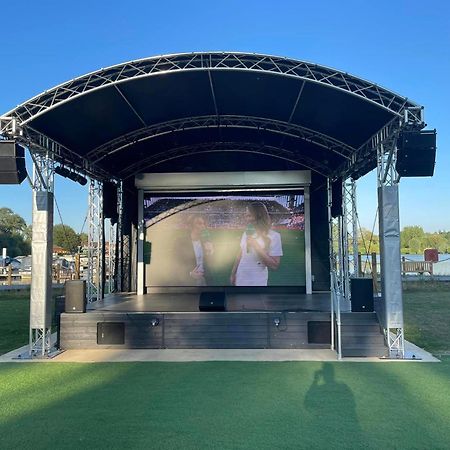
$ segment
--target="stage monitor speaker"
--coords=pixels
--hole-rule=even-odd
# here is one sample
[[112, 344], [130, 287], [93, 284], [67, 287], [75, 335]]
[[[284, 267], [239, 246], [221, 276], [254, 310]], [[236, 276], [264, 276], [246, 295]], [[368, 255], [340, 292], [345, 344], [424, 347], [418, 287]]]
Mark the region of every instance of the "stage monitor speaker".
[[400, 134], [398, 142], [398, 148], [396, 166], [396, 170], [401, 177], [422, 177], [433, 176], [436, 156], [436, 130], [425, 130], [421, 131], [405, 131]]
[[125, 345], [125, 326], [124, 322], [97, 322], [97, 345]]
[[19, 145], [14, 141], [8, 140], [0, 140], [0, 184], [20, 184], [25, 179], [27, 175], [25, 161], [25, 151], [23, 147]]
[[332, 195], [331, 212], [332, 217], [342, 216], [343, 212], [342, 207], [343, 194], [342, 190], [342, 186], [343, 182], [342, 178], [338, 178], [337, 180], [332, 183], [331, 190]]
[[225, 311], [226, 307], [226, 300], [224, 292], [201, 292], [199, 300], [199, 311]]
[[308, 343], [313, 344], [331, 344], [331, 325], [330, 321], [307, 321], [308, 333]]
[[110, 218], [113, 224], [117, 222], [118, 218], [118, 202], [117, 187], [115, 183], [109, 182], [103, 182], [103, 210], [105, 218]]
[[65, 313], [86, 313], [86, 281], [82, 280], [71, 280], [65, 282]]
[[372, 278], [351, 278], [350, 282], [351, 284], [351, 308], [352, 312], [374, 312], [373, 286], [373, 282]]

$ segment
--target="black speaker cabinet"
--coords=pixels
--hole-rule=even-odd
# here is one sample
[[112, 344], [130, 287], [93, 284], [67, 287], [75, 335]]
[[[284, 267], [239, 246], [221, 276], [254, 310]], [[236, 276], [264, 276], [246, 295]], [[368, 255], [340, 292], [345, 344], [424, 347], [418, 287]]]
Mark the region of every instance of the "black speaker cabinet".
[[400, 134], [398, 142], [398, 147], [396, 169], [400, 176], [405, 177], [422, 177], [433, 176], [436, 156], [436, 130], [425, 130], [421, 131], [405, 131]]
[[125, 326], [124, 322], [97, 322], [97, 345], [125, 345]]
[[118, 203], [117, 188], [115, 184], [111, 182], [103, 182], [103, 205], [104, 217], [111, 219], [112, 223], [116, 223], [118, 219]]
[[352, 312], [374, 312], [373, 287], [373, 282], [372, 278], [353, 278], [350, 280], [351, 286], [351, 308]]
[[72, 280], [70, 281], [66, 281], [65, 286], [65, 313], [86, 313], [86, 281], [82, 280]]
[[342, 207], [343, 194], [342, 189], [342, 185], [343, 181], [342, 178], [338, 178], [335, 182], [332, 183], [331, 188], [332, 199], [331, 208], [331, 216], [334, 217], [342, 216], [343, 212]]
[[0, 140], [0, 184], [20, 184], [25, 179], [27, 175], [25, 163], [25, 149], [13, 141], [5, 140]]
[[201, 292], [199, 300], [199, 311], [225, 311], [226, 306], [225, 303], [226, 301], [224, 292]]

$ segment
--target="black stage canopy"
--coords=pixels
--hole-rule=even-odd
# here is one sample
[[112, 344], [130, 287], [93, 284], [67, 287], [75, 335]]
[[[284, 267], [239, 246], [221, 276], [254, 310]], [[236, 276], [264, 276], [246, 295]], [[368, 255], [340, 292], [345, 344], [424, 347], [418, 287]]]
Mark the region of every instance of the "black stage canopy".
[[15, 121], [30, 144], [53, 146], [56, 160], [97, 178], [128, 178], [140, 172], [311, 169], [325, 176], [354, 175], [361, 176], [376, 167], [376, 152], [369, 144], [372, 136], [403, 116], [408, 108], [421, 108], [407, 99], [372, 83], [337, 70], [297, 60], [257, 54], [211, 52], [168, 55], [128, 62], [94, 72], [62, 84], [35, 97], [5, 115]]

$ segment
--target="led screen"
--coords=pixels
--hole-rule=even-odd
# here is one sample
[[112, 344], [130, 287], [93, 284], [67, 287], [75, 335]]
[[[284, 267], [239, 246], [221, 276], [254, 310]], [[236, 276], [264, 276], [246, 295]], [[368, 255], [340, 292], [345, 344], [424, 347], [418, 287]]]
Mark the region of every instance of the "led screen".
[[287, 195], [221, 196], [195, 197], [157, 197], [147, 194], [144, 198], [144, 216], [146, 232], [144, 255], [146, 266], [146, 286], [305, 286], [304, 196], [302, 192]]

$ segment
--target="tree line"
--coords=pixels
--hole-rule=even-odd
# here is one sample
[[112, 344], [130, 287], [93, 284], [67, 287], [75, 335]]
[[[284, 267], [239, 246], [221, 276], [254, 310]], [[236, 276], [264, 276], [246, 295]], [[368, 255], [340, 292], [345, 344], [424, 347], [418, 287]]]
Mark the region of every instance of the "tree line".
[[[405, 226], [401, 231], [400, 235], [401, 243], [401, 254], [422, 254], [426, 248], [435, 248], [441, 253], [450, 253], [450, 231], [426, 232], [419, 226]], [[378, 235], [374, 234], [369, 230], [362, 228], [360, 231], [358, 238], [358, 245], [360, 253], [379, 253], [380, 244]]]
[[[27, 225], [24, 219], [10, 209], [4, 207], [0, 209], [0, 249], [4, 247], [8, 248], [8, 256], [12, 257], [22, 255], [27, 255], [31, 253], [31, 240], [32, 232], [31, 225]], [[401, 231], [401, 252], [405, 254], [422, 254], [425, 248], [437, 248], [440, 253], [450, 253], [450, 231], [426, 232], [419, 226], [406, 226]], [[76, 233], [69, 225], [58, 224], [53, 227], [53, 244], [62, 248], [66, 251], [72, 253], [76, 252], [79, 246], [83, 246], [87, 245], [87, 233]], [[359, 233], [358, 240], [358, 246], [361, 253], [370, 253], [374, 252], [379, 253], [379, 235], [373, 234], [369, 229], [362, 228]]]
[[[4, 207], [0, 209], [0, 249], [6, 247], [8, 256], [13, 257], [24, 255], [29, 255], [31, 251], [32, 230], [31, 225], [27, 225], [24, 219], [19, 215], [15, 213], [9, 208]], [[75, 253], [78, 249], [78, 247], [87, 245], [87, 233], [77, 233], [69, 225], [58, 224], [53, 227], [53, 245], [57, 246], [70, 253]]]

